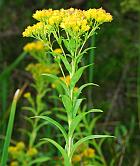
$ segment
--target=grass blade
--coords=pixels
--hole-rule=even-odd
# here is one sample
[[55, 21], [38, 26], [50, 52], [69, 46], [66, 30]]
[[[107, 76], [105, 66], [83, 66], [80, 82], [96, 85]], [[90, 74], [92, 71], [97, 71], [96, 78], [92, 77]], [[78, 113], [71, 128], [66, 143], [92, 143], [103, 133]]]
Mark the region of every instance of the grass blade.
[[2, 156], [1, 164], [2, 166], [6, 166], [6, 164], [8, 156], [8, 148], [10, 143], [12, 132], [14, 120], [16, 108], [17, 102], [19, 96], [20, 90], [18, 89], [15, 94], [14, 97], [11, 108], [11, 111], [9, 120], [7, 129], [6, 136], [3, 149]]

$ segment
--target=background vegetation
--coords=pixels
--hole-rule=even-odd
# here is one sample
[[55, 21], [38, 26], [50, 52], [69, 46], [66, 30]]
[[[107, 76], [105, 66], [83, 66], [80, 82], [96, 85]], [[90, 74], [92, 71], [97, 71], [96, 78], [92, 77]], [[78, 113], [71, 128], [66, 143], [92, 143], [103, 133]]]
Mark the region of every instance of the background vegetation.
[[[91, 39], [89, 44], [96, 47], [93, 51], [89, 51], [83, 62], [85, 64], [94, 61], [94, 67], [89, 69], [81, 81], [92, 81], [100, 85], [100, 87], [89, 88], [85, 93], [88, 103], [87, 107], [91, 107], [92, 105], [103, 110], [104, 112], [99, 118], [94, 130], [95, 132], [106, 133], [108, 132], [117, 137], [116, 141], [112, 140], [106, 140], [102, 148], [104, 156], [106, 157], [108, 164], [111, 159], [117, 157], [116, 165], [121, 166], [126, 166], [130, 165], [138, 166], [140, 163], [139, 154], [140, 156], [140, 7], [139, 0], [124, 0], [112, 1], [76, 0], [70, 1], [58, 0], [60, 1], [52, 0], [47, 1], [45, 0], [34, 1], [10, 0], [0, 0], [0, 10], [2, 14], [0, 21], [0, 91], [0, 149], [3, 144], [3, 140], [6, 130], [7, 122], [13, 94], [17, 88], [23, 88], [23, 91], [33, 91], [29, 85], [32, 81], [31, 76], [25, 71], [26, 65], [33, 61], [32, 57], [26, 56], [23, 52], [23, 47], [30, 39], [23, 39], [22, 32], [26, 26], [33, 23], [32, 15], [37, 9], [50, 8], [56, 9], [73, 7], [83, 9], [102, 7], [112, 14], [114, 19], [112, 23], [103, 25], [103, 26], [96, 36]], [[16, 114], [13, 135], [13, 140], [24, 140], [24, 134], [19, 133], [19, 128], [26, 128], [27, 125], [23, 118], [26, 113], [20, 110], [21, 108], [26, 102], [22, 96], [19, 102]], [[53, 104], [50, 101], [49, 105]]]

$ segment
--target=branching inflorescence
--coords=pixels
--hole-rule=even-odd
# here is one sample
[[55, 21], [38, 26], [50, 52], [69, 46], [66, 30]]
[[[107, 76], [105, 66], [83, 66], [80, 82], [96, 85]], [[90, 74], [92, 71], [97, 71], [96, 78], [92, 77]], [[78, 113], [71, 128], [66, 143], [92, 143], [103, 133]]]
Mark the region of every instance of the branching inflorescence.
[[[76, 83], [78, 82], [82, 75], [84, 71], [89, 65], [80, 67], [80, 63], [82, 58], [87, 52], [90, 48], [85, 48], [85, 44], [90, 37], [95, 34], [97, 29], [99, 29], [100, 25], [106, 22], [112, 22], [112, 16], [104, 10], [102, 8], [98, 9], [80, 10], [72, 8], [66, 10], [62, 9], [58, 10], [54, 10], [50, 9], [46, 10], [40, 10], [33, 14], [33, 18], [40, 22], [32, 26], [28, 26], [23, 33], [23, 37], [32, 37], [43, 42], [46, 47], [46, 51], [53, 56], [55, 61], [59, 66], [63, 76], [63, 79], [52, 74], [44, 74], [44, 77], [50, 77], [60, 84], [64, 91], [60, 95], [60, 97], [67, 114], [68, 126], [68, 131], [59, 123], [53, 119], [49, 117], [45, 116], [39, 116], [37, 117], [48, 121], [58, 127], [62, 133], [64, 137], [65, 141], [65, 147], [63, 147], [53, 140], [49, 138], [43, 139], [50, 142], [57, 147], [63, 156], [65, 166], [72, 166], [72, 157], [77, 147], [82, 143], [90, 139], [108, 137], [107, 135], [91, 135], [83, 138], [75, 143], [74, 136], [74, 132], [76, 128], [84, 116], [89, 113], [96, 112], [103, 112], [98, 109], [92, 109], [86, 112], [78, 113], [78, 111], [83, 100], [82, 98], [79, 98], [80, 94], [85, 87], [91, 85], [95, 85], [92, 83], [88, 83], [83, 85], [78, 88], [76, 87]], [[55, 50], [55, 45], [59, 46], [60, 49]]]

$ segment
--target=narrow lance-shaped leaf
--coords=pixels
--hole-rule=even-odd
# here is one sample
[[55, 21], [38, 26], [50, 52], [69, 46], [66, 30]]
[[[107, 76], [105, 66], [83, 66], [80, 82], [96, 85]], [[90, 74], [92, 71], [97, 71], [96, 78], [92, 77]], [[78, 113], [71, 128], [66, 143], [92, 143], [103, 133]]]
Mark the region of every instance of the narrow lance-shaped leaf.
[[66, 142], [67, 142], [67, 134], [65, 130], [62, 125], [53, 119], [49, 117], [43, 116], [35, 116], [35, 118], [38, 118], [43, 119], [51, 123], [57, 127], [58, 129], [59, 127], [59, 129], [62, 133], [64, 137]]
[[69, 131], [69, 135], [72, 136], [74, 132], [74, 131], [84, 116], [90, 113], [95, 112], [104, 112], [102, 110], [98, 109], [91, 109], [90, 111], [86, 112], [84, 112], [76, 116], [73, 120], [70, 127]]
[[73, 113], [73, 117], [75, 117], [79, 108], [81, 104], [84, 99], [77, 99], [75, 104], [74, 107]]
[[74, 73], [73, 77], [71, 79], [70, 85], [70, 89], [73, 89], [78, 81], [81, 77], [83, 73], [84, 70], [91, 65], [92, 65], [91, 63], [90, 65], [84, 66], [80, 68], [75, 72], [77, 73]]
[[78, 97], [82, 91], [82, 90], [88, 86], [99, 86], [99, 85], [92, 83], [87, 83], [83, 85], [79, 88], [78, 89], [76, 93], [75, 94], [75, 99], [78, 98]]
[[86, 141], [91, 139], [104, 138], [114, 137], [115, 136], [105, 135], [92, 135], [85, 137], [76, 142], [73, 146], [71, 151], [71, 155], [70, 155], [72, 158], [73, 154], [80, 144], [84, 143]]
[[71, 71], [71, 66], [68, 61], [66, 57], [62, 55], [60, 55], [60, 57], [64, 64], [66, 68], [70, 75]]
[[42, 156], [38, 158], [30, 162], [29, 162], [28, 166], [32, 166], [33, 164], [42, 163], [47, 161], [51, 159], [50, 158], [45, 156], [42, 157]]
[[65, 165], [70, 166], [72, 165], [69, 163], [69, 159], [67, 153], [66, 152], [61, 145], [60, 145], [55, 141], [49, 138], [44, 138], [41, 140], [43, 140], [47, 141], [51, 143], [59, 150], [62, 155], [64, 159]]
[[88, 53], [86, 52], [94, 48], [97, 48], [95, 47], [90, 47], [86, 49], [82, 52], [76, 57], [77, 61], [78, 64], [81, 60], [84, 54]]
[[63, 95], [62, 96], [62, 101], [65, 108], [68, 114], [69, 113], [72, 111], [72, 102], [69, 96]]
[[44, 76], [50, 77], [51, 78], [55, 80], [55, 81], [59, 81], [60, 85], [62, 86], [66, 93], [67, 95], [68, 93], [68, 89], [66, 85], [60, 78], [55, 75], [51, 74], [41, 74]]

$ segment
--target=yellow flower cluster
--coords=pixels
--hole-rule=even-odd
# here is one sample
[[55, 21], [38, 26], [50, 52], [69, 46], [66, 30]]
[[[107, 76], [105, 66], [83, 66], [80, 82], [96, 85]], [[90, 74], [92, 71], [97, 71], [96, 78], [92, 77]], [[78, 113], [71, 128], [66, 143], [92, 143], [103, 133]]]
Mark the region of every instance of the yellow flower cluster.
[[70, 30], [74, 32], [80, 32], [78, 31], [84, 32], [89, 30], [90, 29], [90, 25], [89, 27], [88, 22], [84, 15], [84, 12], [81, 10], [70, 8], [72, 9], [68, 9], [66, 15], [66, 17], [64, 17], [60, 25], [60, 27], [66, 30]]
[[94, 157], [95, 154], [95, 150], [91, 148], [87, 148], [89, 149], [84, 150], [83, 155], [85, 157], [90, 158]]
[[62, 54], [62, 49], [58, 48], [57, 48], [54, 50], [52, 51], [57, 54], [58, 52], [58, 54]]
[[[65, 77], [60, 77], [60, 79], [64, 81], [67, 85], [68, 87], [70, 85], [70, 81], [71, 81], [70, 75], [68, 75], [64, 78]], [[52, 88], [56, 88], [59, 84], [59, 81], [54, 81], [56, 82], [52, 83]], [[74, 87], [74, 88], [75, 93], [78, 89], [78, 87]]]
[[31, 97], [31, 93], [30, 92], [26, 92], [24, 95], [25, 98], [30, 98]]
[[11, 154], [15, 154], [19, 152], [20, 151], [24, 150], [25, 149], [25, 145], [24, 142], [20, 141], [22, 142], [19, 142], [15, 145], [17, 146], [11, 146], [8, 148], [8, 152]]
[[28, 71], [34, 76], [32, 77], [36, 79], [42, 75], [40, 74], [46, 74], [44, 73], [49, 74], [58, 74], [59, 73], [59, 69], [57, 65], [55, 64], [51, 64], [47, 65], [39, 63], [35, 64], [29, 64], [26, 69]]
[[36, 42], [31, 42], [26, 44], [23, 49], [25, 52], [30, 52], [28, 53], [35, 51], [40, 51], [44, 50], [44, 46], [45, 46], [43, 42], [41, 41], [34, 41]]
[[12, 161], [10, 164], [10, 166], [19, 166], [18, 162], [16, 161]]
[[80, 162], [82, 160], [82, 156], [80, 155], [74, 155], [72, 159], [72, 161], [76, 163], [76, 162]]
[[64, 82], [65, 80], [65, 83], [69, 86], [70, 85], [70, 81], [71, 81], [70, 75], [68, 75], [64, 78], [65, 77], [60, 77]]
[[24, 142], [20, 141], [22, 142], [18, 142], [16, 145], [16, 148], [19, 150], [24, 150], [25, 148], [25, 146]]
[[100, 8], [98, 9], [90, 9], [86, 11], [84, 11], [84, 13], [85, 17], [89, 20], [94, 20], [98, 22], [98, 23], [111, 22], [112, 20], [113, 19], [111, 14], [110, 13], [106, 13], [106, 11], [104, 9]]
[[84, 158], [89, 158], [89, 159], [94, 157], [95, 155], [95, 150], [91, 148], [86, 148], [88, 149], [85, 149], [82, 153], [74, 155], [72, 159], [72, 161], [76, 163], [79, 162]]
[[50, 24], [48, 25], [52, 25], [56, 24], [54, 25], [59, 25], [63, 18], [65, 14], [65, 10], [63, 9], [59, 10], [55, 10], [49, 9], [47, 10], [37, 10], [35, 14], [33, 14], [33, 18], [39, 21], [40, 21]]
[[41, 36], [47, 33], [48, 29], [47, 25], [44, 24], [46, 23], [41, 22], [37, 22], [39, 23], [32, 25], [34, 26], [28, 26], [23, 33], [22, 32], [23, 37], [32, 37]]
[[27, 150], [27, 155], [31, 157], [32, 157], [38, 154], [38, 152], [36, 148], [29, 148], [28, 152]]
[[69, 34], [73, 33], [82, 34], [87, 31], [88, 31], [93, 28], [94, 22], [101, 24], [105, 22], [110, 22], [112, 21], [112, 17], [110, 13], [108, 13], [103, 9], [102, 8], [96, 9], [82, 10], [71, 8], [70, 9], [64, 10], [65, 9], [55, 10], [50, 9], [46, 10], [37, 10], [35, 14], [33, 14], [33, 18], [34, 18], [40, 22], [32, 26], [28, 26], [23, 33], [23, 36], [26, 37], [32, 36], [33, 37], [37, 36], [42, 34], [49, 33], [50, 27], [56, 26], [61, 28], [68, 32]]

